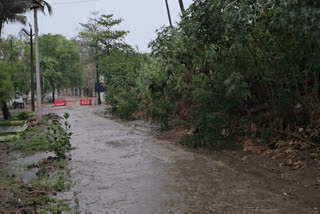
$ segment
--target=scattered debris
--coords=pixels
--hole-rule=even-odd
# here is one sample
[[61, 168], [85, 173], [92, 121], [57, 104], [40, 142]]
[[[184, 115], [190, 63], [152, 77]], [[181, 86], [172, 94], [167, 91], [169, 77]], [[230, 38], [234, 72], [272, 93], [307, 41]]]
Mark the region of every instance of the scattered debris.
[[49, 120], [58, 120], [62, 119], [62, 117], [55, 113], [48, 113], [47, 116]]

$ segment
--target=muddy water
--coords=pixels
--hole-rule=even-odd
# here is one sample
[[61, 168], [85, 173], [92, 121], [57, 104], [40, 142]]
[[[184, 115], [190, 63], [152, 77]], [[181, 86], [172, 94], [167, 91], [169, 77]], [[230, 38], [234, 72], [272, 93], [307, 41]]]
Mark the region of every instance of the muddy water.
[[157, 139], [146, 132], [96, 115], [97, 107], [85, 107], [75, 106], [58, 110], [48, 109], [46, 111], [55, 111], [61, 113], [67, 111], [71, 114], [70, 122], [74, 133], [72, 143], [76, 148], [72, 153], [72, 159], [70, 163], [72, 186], [71, 190], [59, 197], [68, 199], [76, 211], [83, 213], [206, 213], [210, 212], [219, 213], [317, 213], [314, 209], [317, 204], [306, 204], [302, 201], [290, 196], [286, 193], [288, 184], [284, 181], [278, 180], [269, 175], [260, 174], [252, 175], [207, 155], [199, 154], [187, 150], [170, 142]]

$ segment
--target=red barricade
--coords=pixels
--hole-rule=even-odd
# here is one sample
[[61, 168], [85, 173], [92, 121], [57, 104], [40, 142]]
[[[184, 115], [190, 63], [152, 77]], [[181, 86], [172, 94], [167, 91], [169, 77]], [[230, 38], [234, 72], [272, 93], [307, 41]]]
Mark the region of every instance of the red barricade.
[[80, 99], [80, 105], [92, 105], [92, 99], [90, 98], [88, 99]]
[[55, 106], [66, 106], [67, 103], [65, 99], [61, 99], [63, 100], [55, 100], [54, 104], [55, 102]]

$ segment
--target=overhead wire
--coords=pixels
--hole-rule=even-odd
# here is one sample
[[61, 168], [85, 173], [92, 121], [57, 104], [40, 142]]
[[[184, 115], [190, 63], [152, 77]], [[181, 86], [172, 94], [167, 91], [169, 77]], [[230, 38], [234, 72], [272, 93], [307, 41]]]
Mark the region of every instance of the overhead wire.
[[[76, 1], [66, 2], [62, 2], [50, 3], [50, 5], [56, 5], [71, 4], [76, 4], [83, 3], [94, 2], [98, 2], [101, 0], [83, 0], [81, 1]], [[16, 1], [18, 4], [18, 2], [21, 3], [26, 2], [22, 0], [20, 1]], [[8, 5], [12, 5], [10, 4], [0, 4], [5, 6]]]

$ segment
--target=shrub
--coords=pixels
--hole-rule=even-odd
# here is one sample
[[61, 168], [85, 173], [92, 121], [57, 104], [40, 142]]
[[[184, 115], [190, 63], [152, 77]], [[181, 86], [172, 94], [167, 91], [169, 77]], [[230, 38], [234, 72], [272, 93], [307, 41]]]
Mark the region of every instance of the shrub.
[[71, 149], [71, 142], [70, 144], [71, 137], [73, 133], [70, 131], [71, 127], [71, 126], [68, 121], [70, 114], [66, 113], [65, 113], [63, 117], [64, 119], [64, 123], [58, 122], [58, 121], [48, 127], [47, 137], [51, 149], [59, 159], [65, 159], [66, 157], [66, 153], [70, 151]]
[[139, 106], [138, 96], [134, 90], [132, 90], [128, 92], [124, 91], [122, 91], [119, 95], [115, 97], [116, 101], [117, 104], [112, 108], [112, 112], [114, 113], [121, 118], [124, 119], [130, 120], [133, 119], [133, 113], [134, 113], [138, 110]]

